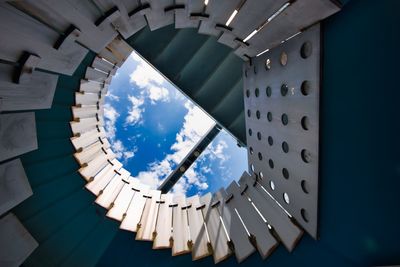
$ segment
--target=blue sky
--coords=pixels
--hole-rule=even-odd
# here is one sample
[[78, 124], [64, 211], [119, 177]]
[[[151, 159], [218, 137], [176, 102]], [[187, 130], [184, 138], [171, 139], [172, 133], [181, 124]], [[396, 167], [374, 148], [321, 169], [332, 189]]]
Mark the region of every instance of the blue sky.
[[[137, 54], [133, 52], [115, 75], [109, 87], [104, 106], [105, 126], [108, 138], [116, 155], [133, 177], [155, 189], [170, 174], [196, 143], [215, 123], [212, 118], [195, 105]], [[246, 149], [237, 147], [235, 139], [226, 132], [222, 130], [175, 186], [172, 190], [177, 194], [185, 194], [189, 196], [196, 194], [203, 194], [210, 191], [214, 192], [220, 188], [225, 187], [233, 180], [237, 180], [247, 167], [247, 158]]]

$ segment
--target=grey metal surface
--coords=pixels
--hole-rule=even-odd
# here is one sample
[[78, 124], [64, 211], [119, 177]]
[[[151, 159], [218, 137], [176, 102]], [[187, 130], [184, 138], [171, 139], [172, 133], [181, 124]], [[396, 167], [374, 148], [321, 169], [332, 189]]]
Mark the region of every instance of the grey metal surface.
[[[320, 64], [320, 25], [315, 25], [310, 29], [259, 57], [252, 58], [252, 66], [249, 62], [244, 64], [244, 91], [249, 167], [258, 175], [264, 177], [259, 181], [265, 188], [296, 220], [312, 237], [317, 238], [318, 192], [318, 167]], [[272, 180], [275, 186], [269, 185]]]

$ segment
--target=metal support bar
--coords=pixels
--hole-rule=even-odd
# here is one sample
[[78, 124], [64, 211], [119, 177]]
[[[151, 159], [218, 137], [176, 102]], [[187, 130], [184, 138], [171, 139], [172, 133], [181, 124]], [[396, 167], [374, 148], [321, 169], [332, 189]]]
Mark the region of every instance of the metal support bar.
[[164, 181], [157, 189], [162, 191], [162, 193], [166, 193], [170, 191], [177, 181], [183, 176], [186, 171], [200, 155], [213, 140], [221, 130], [221, 126], [215, 124], [198, 142], [176, 168]]

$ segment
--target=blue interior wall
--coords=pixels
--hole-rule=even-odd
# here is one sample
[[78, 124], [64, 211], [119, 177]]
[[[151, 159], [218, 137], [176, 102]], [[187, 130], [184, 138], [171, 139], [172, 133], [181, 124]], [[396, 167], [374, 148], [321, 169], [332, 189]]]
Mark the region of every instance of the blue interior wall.
[[[255, 253], [240, 266], [363, 266], [400, 264], [400, 228], [399, 224], [400, 194], [400, 144], [399, 140], [400, 90], [398, 86], [399, 39], [400, 11], [400, 1], [352, 0], [345, 3], [342, 11], [323, 22], [323, 44], [324, 54], [321, 105], [320, 162], [320, 238], [317, 242], [305, 235], [295, 250], [290, 254], [281, 246], [264, 262]], [[155, 251], [151, 249], [151, 243], [135, 241], [132, 233], [119, 231], [99, 262], [97, 266], [186, 266], [191, 263], [195, 266], [213, 265], [211, 257], [192, 263], [190, 255], [171, 257], [171, 250]], [[232, 257], [219, 266], [236, 265], [236, 260]]]

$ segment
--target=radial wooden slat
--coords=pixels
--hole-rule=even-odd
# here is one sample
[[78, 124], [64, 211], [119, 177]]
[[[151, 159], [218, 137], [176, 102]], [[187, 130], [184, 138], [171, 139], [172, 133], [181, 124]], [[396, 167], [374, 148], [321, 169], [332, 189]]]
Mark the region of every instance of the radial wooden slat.
[[120, 229], [136, 232], [138, 227], [145, 203], [146, 203], [146, 198], [143, 196], [146, 196], [148, 192], [148, 187], [141, 184], [139, 184], [139, 192], [135, 193], [126, 212], [126, 215], [122, 221], [120, 227]]
[[173, 242], [172, 251], [172, 255], [175, 256], [191, 252], [188, 242], [190, 238], [189, 237], [190, 232], [189, 231], [188, 219], [186, 197], [181, 195], [182, 196], [175, 196], [173, 205], [172, 209], [172, 234]]
[[161, 195], [161, 191], [157, 190], [149, 190], [149, 198], [147, 198], [145, 206], [140, 222], [140, 226], [138, 231], [136, 235], [136, 240], [140, 240], [153, 241], [153, 234], [155, 230], [157, 217], [160, 203]]
[[153, 249], [171, 248], [170, 240], [171, 236], [172, 218], [172, 208], [169, 207], [172, 202], [173, 196], [172, 194], [161, 194], [161, 202], [159, 206], [159, 210], [157, 218], [156, 229], [155, 236], [153, 244]]

